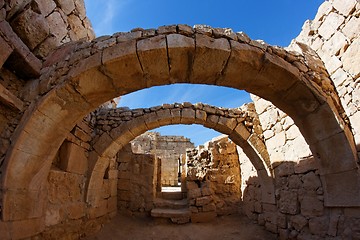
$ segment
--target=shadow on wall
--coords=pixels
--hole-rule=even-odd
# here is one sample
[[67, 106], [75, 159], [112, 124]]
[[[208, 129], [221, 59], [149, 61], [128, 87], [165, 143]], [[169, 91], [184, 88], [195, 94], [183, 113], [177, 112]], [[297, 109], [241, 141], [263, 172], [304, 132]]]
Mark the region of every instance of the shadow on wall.
[[264, 226], [268, 231], [279, 234], [280, 239], [325, 239], [334, 239], [331, 237], [341, 237], [341, 239], [359, 239], [360, 233], [360, 227], [359, 208], [332, 208], [324, 206], [324, 194], [326, 194], [326, 190], [324, 190], [317, 164], [314, 158], [312, 157], [307, 159], [302, 160], [298, 163], [288, 161], [280, 163], [274, 169], [274, 180], [276, 204], [269, 204], [261, 202], [261, 180], [256, 176], [252, 176], [246, 181], [247, 185], [243, 193], [243, 211], [249, 218], [255, 221], [260, 225]]

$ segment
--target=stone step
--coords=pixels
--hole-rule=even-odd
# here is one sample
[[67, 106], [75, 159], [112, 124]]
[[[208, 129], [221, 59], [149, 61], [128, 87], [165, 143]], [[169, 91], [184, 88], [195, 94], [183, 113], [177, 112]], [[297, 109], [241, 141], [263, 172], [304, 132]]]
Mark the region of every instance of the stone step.
[[188, 206], [188, 200], [186, 199], [178, 200], [164, 199], [160, 198], [156, 198], [154, 201], [155, 208], [172, 209], [178, 209], [187, 208]]
[[161, 198], [171, 200], [181, 200], [185, 198], [186, 198], [186, 193], [180, 192], [162, 192], [158, 194], [158, 197]]
[[168, 218], [172, 220], [174, 222], [179, 222], [178, 219], [182, 219], [184, 223], [190, 221], [191, 212], [190, 211], [188, 208], [176, 209], [175, 209], [156, 208], [155, 208], [151, 210], [151, 216], [157, 218]]

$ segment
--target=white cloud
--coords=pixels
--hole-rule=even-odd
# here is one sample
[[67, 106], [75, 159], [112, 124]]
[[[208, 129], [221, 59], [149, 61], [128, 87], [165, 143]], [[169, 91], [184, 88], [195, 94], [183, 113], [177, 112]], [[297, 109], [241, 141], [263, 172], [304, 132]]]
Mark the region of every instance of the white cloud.
[[88, 14], [92, 20], [93, 27], [95, 32], [97, 36], [107, 35], [111, 35], [115, 32], [116, 22], [117, 16], [121, 16], [122, 13], [126, 12], [127, 7], [132, 0], [108, 0], [104, 1], [94, 0], [87, 0], [86, 5]]

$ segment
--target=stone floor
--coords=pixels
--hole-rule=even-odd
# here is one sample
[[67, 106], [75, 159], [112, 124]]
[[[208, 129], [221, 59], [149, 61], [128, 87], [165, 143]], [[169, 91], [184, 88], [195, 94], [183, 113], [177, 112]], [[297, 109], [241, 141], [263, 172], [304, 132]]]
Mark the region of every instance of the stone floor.
[[235, 215], [219, 217], [213, 222], [209, 223], [203, 223], [178, 225], [166, 222], [154, 220], [148, 217], [131, 217], [118, 215], [99, 232], [96, 236], [91, 236], [84, 239], [89, 240], [113, 240], [117, 239], [128, 240], [144, 240], [142, 239], [151, 240], [204, 240], [216, 239], [227, 240], [273, 240], [277, 239], [275, 235], [268, 232], [262, 227], [254, 224], [244, 216]]

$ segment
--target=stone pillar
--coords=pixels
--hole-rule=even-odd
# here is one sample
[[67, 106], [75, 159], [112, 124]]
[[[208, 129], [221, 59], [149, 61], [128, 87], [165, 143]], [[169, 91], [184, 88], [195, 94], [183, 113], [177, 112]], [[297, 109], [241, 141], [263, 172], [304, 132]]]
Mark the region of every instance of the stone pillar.
[[187, 191], [186, 183], [187, 169], [186, 155], [185, 154], [181, 154], [180, 156], [181, 166], [181, 191], [182, 193], [186, 193]]

